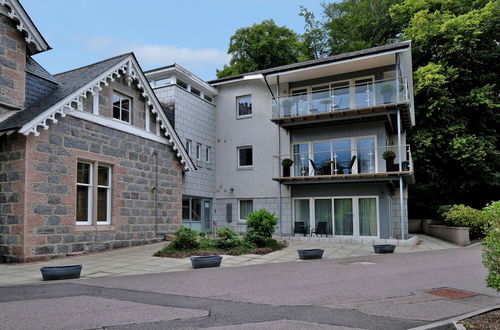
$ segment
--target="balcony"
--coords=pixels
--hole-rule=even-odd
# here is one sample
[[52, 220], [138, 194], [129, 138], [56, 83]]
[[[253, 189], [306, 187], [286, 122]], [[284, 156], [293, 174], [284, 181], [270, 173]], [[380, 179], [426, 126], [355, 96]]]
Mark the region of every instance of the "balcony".
[[[294, 153], [274, 156], [273, 163], [273, 180], [289, 185], [294, 184], [322, 183], [357, 182], [384, 181], [394, 182], [402, 176], [406, 184], [414, 184], [413, 164], [409, 145], [376, 147], [360, 147], [353, 149], [337, 149], [333, 143], [330, 148], [321, 147], [322, 151], [308, 152], [307, 148], [294, 146]], [[283, 159], [288, 159], [293, 162], [288, 171], [282, 164]], [[394, 160], [385, 160], [383, 156], [391, 153], [396, 156]], [[398, 155], [400, 151], [402, 156], [400, 161]], [[308, 146], [304, 144], [300, 146]]]
[[387, 120], [387, 115], [394, 114], [398, 108], [405, 111], [401, 111], [403, 124], [409, 125], [411, 120], [409, 108], [410, 100], [407, 77], [380, 80], [364, 79], [355, 80], [356, 84], [352, 84], [348, 81], [328, 84], [322, 86], [296, 89], [288, 96], [273, 99], [272, 116], [272, 121], [284, 127], [291, 126], [308, 125], [333, 121], [351, 121], [366, 118], [382, 117]]

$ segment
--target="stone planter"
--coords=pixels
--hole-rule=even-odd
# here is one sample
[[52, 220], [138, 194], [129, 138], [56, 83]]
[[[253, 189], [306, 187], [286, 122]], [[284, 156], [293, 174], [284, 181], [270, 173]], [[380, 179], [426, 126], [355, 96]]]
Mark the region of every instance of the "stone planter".
[[390, 244], [386, 244], [382, 245], [373, 245], [374, 252], [378, 254], [393, 253], [395, 249], [396, 245]]
[[469, 231], [469, 227], [451, 227], [443, 225], [438, 225], [432, 224], [430, 225], [426, 225], [426, 229], [424, 232], [429, 235], [435, 237], [443, 239], [450, 242], [464, 246], [470, 245]]
[[43, 267], [40, 270], [44, 281], [50, 280], [54, 280], [71, 279], [79, 278], [81, 273], [82, 265], [71, 265], [67, 266]]
[[201, 268], [220, 267], [222, 256], [216, 255], [213, 255], [209, 256], [191, 256], [190, 258], [192, 265], [193, 268], [196, 269]]
[[321, 259], [324, 252], [324, 250], [322, 249], [299, 249], [298, 252], [299, 258], [303, 260], [312, 259]]

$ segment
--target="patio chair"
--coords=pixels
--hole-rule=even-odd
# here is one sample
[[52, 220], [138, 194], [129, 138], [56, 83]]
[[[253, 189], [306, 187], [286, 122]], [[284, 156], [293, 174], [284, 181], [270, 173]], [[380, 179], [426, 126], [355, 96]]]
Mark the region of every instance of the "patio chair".
[[321, 236], [323, 235], [327, 236], [327, 222], [318, 222], [317, 226], [311, 230], [311, 237], [312, 235], [312, 234], [316, 234], [316, 236], [321, 235]]
[[[317, 173], [318, 167], [317, 169], [316, 165], [313, 160], [309, 158], [309, 162], [310, 166], [312, 169], [312, 175], [316, 175]], [[308, 174], [311, 175], [311, 173]]]
[[349, 164], [348, 170], [349, 168], [349, 174], [352, 174], [352, 169], [357, 158], [355, 155], [354, 155], [351, 160]]
[[305, 238], [305, 236], [307, 232], [306, 227], [304, 222], [295, 222], [294, 230], [294, 234], [303, 234]]

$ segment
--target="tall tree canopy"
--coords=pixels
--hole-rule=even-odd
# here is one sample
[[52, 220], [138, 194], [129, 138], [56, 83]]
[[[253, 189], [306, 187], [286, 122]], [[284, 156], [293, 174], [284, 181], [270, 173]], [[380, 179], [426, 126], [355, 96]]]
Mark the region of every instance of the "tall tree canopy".
[[229, 65], [225, 65], [223, 69], [217, 71], [218, 78], [230, 76], [287, 64], [297, 62], [301, 60], [302, 49], [303, 45], [298, 36], [295, 32], [285, 27], [277, 26], [273, 20], [264, 20], [262, 23], [238, 29], [230, 39], [228, 54], [232, 55]]

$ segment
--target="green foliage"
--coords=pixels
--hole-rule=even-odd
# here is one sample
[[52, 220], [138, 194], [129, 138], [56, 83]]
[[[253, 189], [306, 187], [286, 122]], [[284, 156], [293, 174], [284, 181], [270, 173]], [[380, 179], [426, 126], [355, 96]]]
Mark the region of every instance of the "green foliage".
[[452, 226], [469, 227], [469, 233], [471, 237], [475, 238], [479, 238], [483, 237], [487, 228], [487, 223], [486, 218], [481, 210], [478, 210], [468, 206], [461, 204], [459, 205], [453, 205], [447, 212], [443, 214], [444, 221], [448, 224]]
[[385, 160], [394, 160], [396, 157], [396, 155], [394, 151], [390, 150], [387, 150], [383, 152], [382, 157]]
[[198, 232], [187, 227], [181, 226], [174, 234], [175, 236], [170, 245], [175, 249], [182, 251], [197, 249], [199, 246], [199, 242], [198, 240], [199, 236]]
[[346, 0], [338, 2], [332, 2], [328, 4], [323, 4], [323, 14], [325, 18], [322, 26], [326, 33], [326, 41], [329, 55], [333, 55], [382, 45], [396, 41], [401, 30], [394, 18], [389, 14], [389, 10], [392, 6], [401, 2], [401, 0]]
[[242, 244], [242, 240], [240, 238], [238, 234], [229, 228], [221, 228], [217, 233], [217, 240], [216, 238], [214, 242], [215, 247], [226, 250], [232, 249], [237, 247], [241, 245]]
[[277, 26], [273, 20], [264, 20], [262, 23], [238, 29], [230, 39], [228, 54], [232, 55], [229, 65], [225, 65], [223, 69], [217, 71], [218, 78], [225, 77], [287, 64], [297, 62], [302, 59], [301, 50], [303, 46], [297, 34], [293, 31], [285, 27]]
[[488, 229], [487, 234], [483, 242], [483, 263], [488, 270], [487, 281], [487, 286], [500, 291], [500, 201], [496, 201], [486, 206], [483, 211], [488, 222]]
[[259, 247], [264, 247], [269, 244], [272, 239], [272, 236], [275, 230], [275, 227], [278, 221], [277, 217], [272, 213], [264, 209], [260, 209], [251, 213], [247, 217], [247, 230], [245, 238], [248, 241], [253, 243]]
[[281, 163], [283, 167], [288, 167], [292, 166], [293, 162], [292, 160], [288, 158], [284, 158], [281, 162]]

